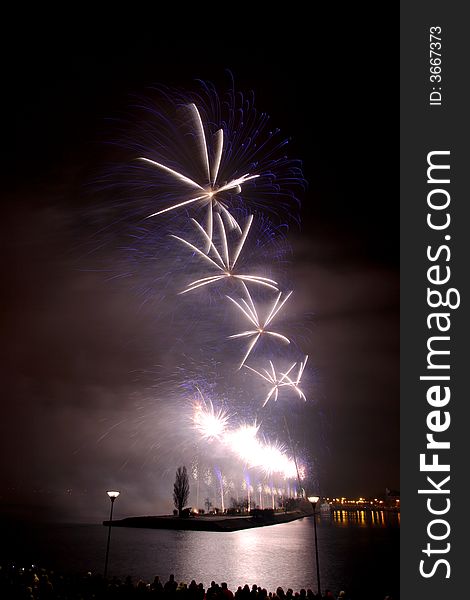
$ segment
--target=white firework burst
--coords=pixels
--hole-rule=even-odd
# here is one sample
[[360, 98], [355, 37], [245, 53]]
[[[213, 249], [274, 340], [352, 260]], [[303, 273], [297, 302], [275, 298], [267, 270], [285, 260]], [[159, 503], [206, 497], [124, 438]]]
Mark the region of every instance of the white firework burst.
[[308, 359], [308, 354], [304, 360], [300, 362], [297, 375], [294, 379], [290, 375], [293, 370], [296, 366], [298, 362], [294, 362], [284, 373], [277, 373], [273, 364], [272, 361], [269, 361], [270, 369], [263, 369], [262, 372], [255, 369], [245, 364], [244, 367], [255, 373], [264, 380], [268, 382], [272, 386], [269, 391], [263, 403], [263, 408], [273, 396], [274, 401], [277, 401], [279, 393], [279, 389], [283, 387], [288, 387], [293, 389], [302, 400], [306, 401], [305, 395], [299, 386], [304, 369]]
[[267, 329], [293, 292], [288, 293], [285, 298], [281, 301], [282, 291], [277, 295], [266, 318], [262, 321], [259, 316], [252, 298], [245, 284], [242, 282], [247, 299], [241, 299], [238, 302], [229, 296], [226, 297], [235, 305], [255, 328], [240, 333], [229, 336], [230, 339], [241, 338], [243, 337], [250, 338], [248, 349], [244, 356], [242, 361], [239, 366], [239, 370], [242, 367], [258, 341], [262, 335], [267, 335], [275, 337], [279, 339], [285, 343], [290, 344], [290, 340], [285, 336], [279, 333]]
[[[210, 153], [201, 117], [198, 109], [194, 102], [186, 105], [192, 122], [199, 149], [199, 157], [204, 167], [206, 181], [197, 182], [182, 173], [171, 168], [164, 164], [145, 157], [140, 157], [141, 160], [153, 166], [167, 174], [171, 178], [179, 182], [186, 189], [183, 193], [184, 200], [151, 214], [148, 218], [160, 215], [173, 210], [196, 203], [203, 206], [207, 204], [207, 234], [210, 241], [212, 239], [214, 211], [222, 215], [231, 229], [235, 228], [240, 229], [238, 223], [229, 211], [227, 204], [223, 201], [223, 192], [233, 190], [238, 194], [241, 190], [241, 186], [246, 182], [260, 176], [247, 173], [220, 185], [218, 181], [219, 169], [224, 148], [224, 134], [223, 129], [219, 129], [213, 136], [213, 152]], [[206, 243], [206, 252], [210, 250], [210, 243]]]
[[255, 283], [272, 289], [278, 292], [277, 282], [271, 279], [260, 276], [236, 273], [235, 268], [248, 235], [253, 219], [253, 215], [250, 216], [238, 242], [233, 252], [230, 252], [227, 235], [224, 223], [219, 213], [215, 213], [215, 219], [219, 229], [221, 244], [220, 252], [213, 240], [200, 224], [195, 219], [191, 219], [197, 230], [201, 235], [204, 241], [204, 252], [197, 247], [181, 237], [174, 235], [170, 236], [181, 242], [195, 253], [216, 272], [215, 274], [192, 281], [181, 293], [182, 294], [189, 292], [201, 287], [215, 283], [226, 278], [236, 279], [250, 283]]
[[211, 401], [206, 402], [200, 390], [201, 401], [195, 402], [192, 419], [194, 428], [198, 431], [202, 438], [209, 441], [222, 439], [226, 431], [227, 426], [229, 422], [229, 416], [225, 410], [221, 409], [215, 410]]

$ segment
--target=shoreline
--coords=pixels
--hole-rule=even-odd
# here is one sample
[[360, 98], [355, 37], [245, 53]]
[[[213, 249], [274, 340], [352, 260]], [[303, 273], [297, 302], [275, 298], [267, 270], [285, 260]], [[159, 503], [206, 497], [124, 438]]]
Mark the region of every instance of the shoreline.
[[[212, 517], [196, 516], [188, 517], [166, 516], [136, 516], [112, 521], [111, 526], [116, 527], [125, 527], [159, 529], [202, 531], [225, 532], [229, 532], [260, 527], [270, 526], [289, 522], [313, 515], [314, 514], [301, 511], [291, 511], [291, 512], [268, 516], [262, 516], [258, 517], [250, 516], [224, 516], [220, 517], [216, 516]], [[110, 526], [110, 520], [104, 520], [103, 525]]]

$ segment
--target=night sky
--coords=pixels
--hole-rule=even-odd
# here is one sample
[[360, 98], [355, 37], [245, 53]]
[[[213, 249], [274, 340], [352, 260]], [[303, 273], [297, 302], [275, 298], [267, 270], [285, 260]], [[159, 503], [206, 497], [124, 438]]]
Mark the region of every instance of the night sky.
[[[97, 519], [108, 508], [102, 495], [110, 485], [122, 489], [121, 514], [156, 513], [168, 510], [174, 470], [178, 466], [177, 447], [158, 454], [149, 450], [153, 420], [165, 415], [152, 400], [165, 378], [165, 392], [175, 375], [181, 343], [166, 360], [163, 355], [172, 317], [155, 302], [143, 305], [132, 281], [107, 277], [97, 264], [119, 262], [122, 255], [112, 245], [90, 255], [97, 219], [113, 218], [108, 196], [101, 193], [95, 179], [116, 151], [111, 144], [115, 121], [138, 95], [144, 96], [152, 83], [195, 89], [194, 79], [212, 80], [223, 91], [230, 68], [238, 90], [255, 92], [256, 104], [291, 141], [287, 154], [302, 161], [308, 187], [302, 195], [301, 226], [291, 222], [287, 236], [293, 251], [287, 270], [295, 292], [292, 308], [304, 350], [308, 355], [308, 403], [293, 407], [294, 431], [312, 472], [316, 492], [326, 495], [382, 495], [387, 487], [399, 490], [398, 253], [397, 116], [387, 79], [379, 74], [377, 56], [388, 57], [379, 33], [355, 31], [353, 47], [346, 15], [342, 24], [324, 22], [313, 38], [291, 32], [287, 39], [273, 33], [264, 40], [159, 41], [157, 36], [110, 37], [102, 40], [30, 38], [4, 72], [3, 144], [6, 155], [3, 164], [1, 311], [2, 417], [0, 421], [0, 511], [24, 516], [32, 507], [38, 519], [64, 514]], [[157, 428], [160, 441], [170, 445], [177, 439], [178, 424], [173, 422], [167, 435]], [[141, 429], [134, 428], [137, 411], [152, 415]]]

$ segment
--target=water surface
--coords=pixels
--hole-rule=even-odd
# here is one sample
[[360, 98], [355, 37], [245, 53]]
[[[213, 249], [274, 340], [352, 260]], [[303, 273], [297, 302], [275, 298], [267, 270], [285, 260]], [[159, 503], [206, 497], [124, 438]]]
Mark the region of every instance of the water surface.
[[[178, 581], [202, 581], [207, 587], [212, 579], [218, 582], [226, 581], [234, 591], [238, 585], [255, 583], [273, 592], [279, 584], [286, 590], [289, 586], [295, 591], [305, 588], [317, 589], [313, 517], [307, 517], [294, 522], [234, 532], [177, 531], [123, 528], [112, 528], [108, 574], [123, 577], [130, 575], [135, 579], [152, 580], [157, 573], [165, 581], [172, 572]], [[355, 600], [383, 599], [387, 593], [393, 593], [394, 599], [399, 597], [399, 515], [380, 512], [370, 514], [338, 512], [333, 515], [317, 515], [317, 528], [320, 571], [322, 591], [329, 589], [337, 596], [340, 590], [346, 589]], [[46, 524], [24, 525], [8, 529], [1, 544], [2, 557], [35, 563], [64, 572], [103, 572], [107, 531], [102, 525]]]

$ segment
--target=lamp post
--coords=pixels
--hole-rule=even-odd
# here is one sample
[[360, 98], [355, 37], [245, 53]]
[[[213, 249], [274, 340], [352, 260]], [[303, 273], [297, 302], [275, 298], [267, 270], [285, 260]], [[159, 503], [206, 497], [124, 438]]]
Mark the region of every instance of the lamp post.
[[118, 491], [106, 491], [109, 497], [111, 502], [110, 517], [109, 522], [108, 533], [106, 553], [104, 573], [104, 578], [108, 577], [107, 576], [108, 564], [109, 550], [110, 544], [111, 528], [112, 524], [113, 508], [115, 499], [119, 496], [120, 492]]
[[315, 511], [317, 503], [319, 500], [319, 496], [311, 496], [307, 499], [313, 504], [314, 528], [315, 550], [316, 569], [317, 577], [318, 595], [321, 596], [321, 592], [320, 573], [319, 568], [318, 549], [317, 534], [316, 517], [316, 513]]

